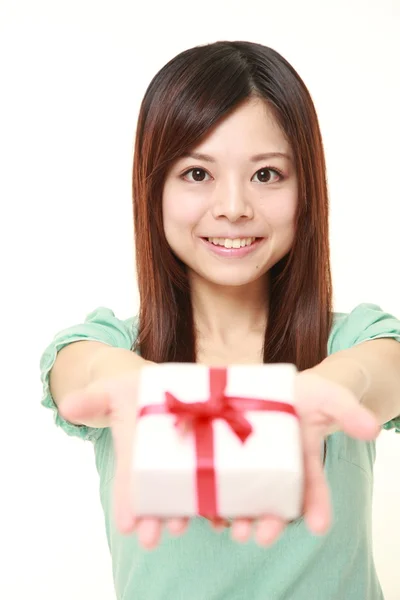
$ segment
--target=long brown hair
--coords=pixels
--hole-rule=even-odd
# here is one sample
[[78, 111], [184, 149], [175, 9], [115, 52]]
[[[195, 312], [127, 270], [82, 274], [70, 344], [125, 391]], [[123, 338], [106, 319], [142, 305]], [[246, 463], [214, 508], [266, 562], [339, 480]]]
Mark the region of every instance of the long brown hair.
[[162, 197], [164, 182], [171, 167], [182, 155], [198, 144], [217, 122], [246, 100], [255, 97], [262, 98], [273, 112], [292, 148], [298, 181], [298, 200], [295, 241], [289, 254], [270, 270], [270, 305], [263, 352], [264, 362], [292, 362], [301, 370], [312, 367], [326, 357], [328, 338], [331, 326], [331, 305], [332, 299], [328, 231], [328, 197], [323, 146], [316, 112], [307, 88], [293, 67], [277, 52], [258, 43], [220, 41], [184, 51], [167, 63], [152, 80], [142, 101], [136, 134], [133, 170], [133, 198], [137, 273], [140, 302], [138, 346], [143, 357], [156, 362], [196, 362], [196, 341], [189, 284], [185, 265], [173, 254], [165, 238], [162, 217]]

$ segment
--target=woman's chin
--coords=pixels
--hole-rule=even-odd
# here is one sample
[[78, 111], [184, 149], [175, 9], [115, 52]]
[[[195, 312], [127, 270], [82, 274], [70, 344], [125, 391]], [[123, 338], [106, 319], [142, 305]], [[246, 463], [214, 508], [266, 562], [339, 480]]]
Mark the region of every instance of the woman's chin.
[[242, 273], [238, 272], [234, 273], [230, 272], [222, 273], [213, 273], [204, 271], [199, 273], [194, 273], [194, 276], [204, 280], [208, 283], [214, 285], [224, 287], [238, 287], [249, 286], [262, 279], [265, 278], [266, 273], [255, 273], [253, 277], [249, 277], [249, 273]]

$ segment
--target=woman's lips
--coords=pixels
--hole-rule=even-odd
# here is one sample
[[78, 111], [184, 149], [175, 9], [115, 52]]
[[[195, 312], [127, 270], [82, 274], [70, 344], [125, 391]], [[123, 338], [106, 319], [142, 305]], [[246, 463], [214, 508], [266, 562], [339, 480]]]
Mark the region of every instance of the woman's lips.
[[249, 245], [245, 245], [238, 248], [227, 248], [223, 245], [215, 244], [209, 241], [208, 242], [208, 238], [200, 238], [201, 240], [209, 251], [214, 253], [214, 254], [228, 258], [241, 258], [246, 256], [258, 249], [261, 244], [265, 241], [265, 238], [255, 238]]

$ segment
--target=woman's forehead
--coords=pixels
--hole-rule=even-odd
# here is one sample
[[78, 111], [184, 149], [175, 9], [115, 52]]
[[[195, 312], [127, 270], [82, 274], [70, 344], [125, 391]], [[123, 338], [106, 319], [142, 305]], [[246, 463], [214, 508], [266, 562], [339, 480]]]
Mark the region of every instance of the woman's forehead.
[[285, 135], [271, 110], [266, 103], [260, 100], [253, 100], [241, 105], [215, 125], [211, 131], [203, 137], [202, 141], [183, 156], [203, 155], [202, 159], [211, 163], [226, 158], [227, 154], [252, 162], [256, 162], [264, 159], [265, 155], [270, 155], [265, 158], [275, 158], [290, 159], [292, 155], [290, 145]]

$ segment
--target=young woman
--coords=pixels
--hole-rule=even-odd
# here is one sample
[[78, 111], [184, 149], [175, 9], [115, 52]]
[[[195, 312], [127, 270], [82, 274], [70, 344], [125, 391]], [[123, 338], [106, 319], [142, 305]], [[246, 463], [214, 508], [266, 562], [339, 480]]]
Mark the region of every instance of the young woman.
[[[184, 51], [168, 63], [152, 80], [143, 100], [138, 122], [133, 170], [133, 198], [140, 316], [121, 322], [110, 309], [99, 307], [80, 324], [58, 333], [41, 358], [44, 405], [55, 410], [57, 423], [68, 433], [94, 442], [117, 599], [170, 600], [274, 599], [375, 600], [383, 597], [373, 562], [371, 532], [371, 505], [375, 440], [381, 427], [400, 429], [400, 322], [373, 304], [360, 304], [349, 314], [332, 314], [328, 234], [328, 206], [324, 155], [318, 121], [310, 95], [298, 74], [276, 51], [250, 42], [220, 42]], [[148, 363], [195, 362], [211, 365], [290, 362], [297, 365], [296, 400], [303, 441], [306, 479], [303, 517], [288, 524], [271, 514], [254, 523], [242, 518], [230, 523], [201, 518], [170, 520], [163, 529], [158, 519], [135, 520], [129, 503], [130, 451], [134, 433], [136, 388], [141, 368]]]

